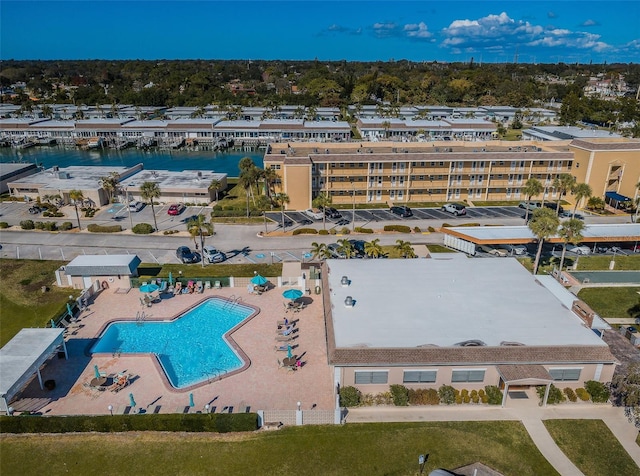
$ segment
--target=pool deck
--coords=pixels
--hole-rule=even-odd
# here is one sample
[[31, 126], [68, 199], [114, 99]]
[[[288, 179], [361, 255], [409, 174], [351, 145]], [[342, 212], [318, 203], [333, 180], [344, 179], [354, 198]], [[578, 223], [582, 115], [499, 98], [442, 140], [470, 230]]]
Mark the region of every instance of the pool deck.
[[[237, 412], [240, 407], [249, 407], [251, 411], [262, 410], [295, 410], [297, 401], [302, 402], [303, 409], [315, 408], [329, 410], [334, 406], [332, 374], [327, 361], [322, 303], [319, 296], [305, 296], [308, 306], [298, 313], [284, 312], [282, 292], [287, 288], [274, 288], [261, 295], [249, 294], [245, 288], [223, 288], [202, 293], [172, 296], [148, 308], [140, 305], [141, 292], [133, 288], [126, 294], [117, 294], [111, 289], [104, 290], [79, 317], [80, 326], [66, 340], [69, 359], [53, 357], [42, 369], [43, 380], [55, 379], [56, 387], [52, 390], [41, 390], [36, 377], [22, 392], [21, 399], [33, 399], [34, 410], [47, 415], [108, 414], [110, 404], [114, 414], [123, 413], [130, 404], [129, 393], [133, 394], [138, 409], [148, 412], [171, 413], [183, 413], [189, 406], [189, 394], [193, 393], [194, 406], [188, 412], [204, 411], [205, 403], [217, 413], [232, 405]], [[93, 357], [87, 356], [87, 351], [107, 321], [126, 318], [134, 320], [138, 311], [144, 311], [148, 319], [168, 319], [180, 314], [205, 298], [212, 296], [240, 298], [239, 302], [253, 305], [261, 309], [258, 315], [232, 333], [232, 338], [251, 360], [247, 370], [192, 389], [180, 390], [170, 387], [155, 358], [151, 356], [102, 355]], [[302, 367], [295, 372], [279, 367], [278, 361], [287, 356], [286, 352], [277, 352], [274, 347], [279, 343], [275, 341], [277, 322], [285, 317], [297, 321], [298, 333], [292, 344], [296, 345], [292, 352], [301, 357]], [[101, 391], [88, 386], [94, 375], [94, 364], [108, 375], [124, 372], [133, 376], [131, 383], [119, 392]]]

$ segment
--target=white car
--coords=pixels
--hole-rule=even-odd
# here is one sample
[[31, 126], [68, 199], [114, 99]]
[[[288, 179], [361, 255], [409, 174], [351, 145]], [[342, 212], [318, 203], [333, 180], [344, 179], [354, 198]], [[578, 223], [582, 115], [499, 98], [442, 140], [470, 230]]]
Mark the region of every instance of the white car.
[[498, 248], [505, 250], [510, 254], [520, 255], [524, 255], [527, 253], [527, 249], [525, 245], [520, 245], [502, 244], [504, 245], [499, 245]]
[[137, 212], [141, 210], [146, 205], [142, 202], [138, 201], [133, 201], [129, 203], [129, 210], [132, 212]]
[[323, 212], [320, 210], [316, 208], [309, 208], [302, 213], [306, 214], [309, 217], [316, 220], [322, 220], [324, 216]]
[[214, 247], [206, 244], [203, 248], [203, 255], [206, 260], [210, 263], [219, 263], [225, 261], [227, 258], [225, 253], [218, 250]]
[[583, 245], [579, 246], [568, 244], [566, 248], [567, 251], [570, 252], [580, 255], [588, 255], [591, 253], [591, 249], [587, 246]]
[[531, 211], [535, 210], [542, 207], [541, 203], [539, 202], [528, 202], [524, 201], [519, 203], [518, 207], [522, 209], [527, 209]]

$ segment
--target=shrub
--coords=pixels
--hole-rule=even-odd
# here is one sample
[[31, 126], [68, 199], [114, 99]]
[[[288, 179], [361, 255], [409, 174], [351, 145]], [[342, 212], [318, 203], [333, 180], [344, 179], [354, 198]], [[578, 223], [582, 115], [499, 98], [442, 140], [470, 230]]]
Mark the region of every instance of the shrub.
[[43, 225], [43, 229], [44, 229], [48, 231], [56, 231], [57, 229], [57, 223], [55, 222], [44, 222]]
[[430, 233], [434, 233], [436, 231], [434, 227], [432, 226], [430, 226], [429, 225], [428, 230]]
[[460, 391], [460, 395], [464, 398], [469, 395], [469, 391], [467, 389], [463, 389]]
[[329, 231], [325, 229], [321, 229], [323, 230], [318, 230], [318, 235], [328, 235], [329, 233]]
[[[496, 386], [485, 386], [486, 399], [486, 403], [493, 405], [498, 405], [502, 404], [503, 392]], [[483, 397], [482, 401], [485, 403], [485, 399]]]
[[95, 224], [90, 224], [87, 228], [88, 232], [93, 232], [110, 233], [121, 232], [123, 228], [119, 225], [103, 226]]
[[[564, 402], [566, 400], [565, 396], [560, 389], [553, 384], [551, 384], [547, 400], [547, 404], [556, 404]], [[541, 404], [543, 401], [546, 389], [546, 386], [537, 386], [536, 391], [540, 399]]]
[[82, 211], [84, 211], [85, 215], [85, 217], [90, 218], [94, 216], [97, 210], [93, 208], [83, 208]]
[[573, 389], [567, 387], [563, 389], [563, 391], [567, 399], [572, 402], [576, 402], [577, 400], [577, 396]]
[[476, 393], [474, 396], [472, 393], [471, 398], [471, 399], [474, 404], [478, 404], [480, 400], [480, 398], [478, 394]]
[[340, 388], [340, 406], [345, 407], [353, 407], [361, 405], [362, 393], [356, 388], [352, 386], [348, 386]]
[[480, 389], [479, 391], [478, 389], [478, 394], [481, 398], [487, 394], [485, 393], [484, 389]]
[[72, 223], [68, 221], [66, 221], [61, 224], [59, 228], [62, 231], [67, 231], [72, 229], [73, 227]]
[[0, 229], [5, 229], [9, 227], [9, 224], [6, 222], [0, 222]]
[[455, 398], [455, 403], [458, 404], [462, 404], [463, 402], [463, 397], [460, 395], [456, 395]]
[[455, 389], [451, 386], [446, 385], [442, 385], [438, 390], [438, 394], [441, 402], [448, 405], [453, 404], [456, 396]]
[[179, 231], [174, 229], [175, 230], [166, 230], [162, 233], [165, 235], [171, 235], [177, 233], [179, 233]]
[[368, 234], [372, 234], [373, 233], [373, 229], [359, 227], [355, 227], [355, 232], [360, 233]]
[[417, 226], [415, 227], [414, 227], [413, 231], [416, 233], [420, 233], [421, 231], [421, 229]]
[[408, 406], [408, 390], [405, 386], [397, 384], [390, 385], [390, 390], [392, 395], [394, 406]]
[[392, 392], [382, 392], [374, 395], [373, 396], [373, 402], [377, 405], [391, 405], [393, 402], [393, 397], [391, 393]]
[[318, 232], [319, 231], [313, 228], [300, 228], [295, 230], [294, 230], [292, 234], [294, 235], [305, 234], [317, 234]]
[[32, 282], [32, 279], [28, 278], [27, 278], [20, 281], [19, 282], [20, 285], [27, 286]]
[[136, 234], [149, 234], [153, 233], [154, 229], [153, 226], [147, 223], [140, 223], [136, 225], [132, 228], [132, 232]]
[[470, 404], [471, 398], [468, 394], [463, 397], [463, 399], [464, 403], [468, 404], [469, 402]]
[[436, 389], [431, 388], [429, 389], [409, 389], [408, 393], [409, 399], [409, 404], [414, 405], [435, 405], [439, 404], [440, 400], [438, 393]]
[[590, 380], [590, 381], [585, 382], [585, 389], [589, 394], [593, 402], [598, 403], [604, 403], [608, 401], [610, 396], [610, 391], [605, 384], [597, 381]]
[[448, 223], [443, 223], [442, 226], [443, 228], [447, 227], [451, 227], [454, 226]]
[[20, 225], [21, 229], [26, 230], [33, 230], [35, 227], [33, 220], [24, 220], [20, 222]]
[[582, 401], [588, 401], [590, 400], [590, 396], [588, 392], [583, 388], [577, 388], [575, 392], [578, 398]]
[[385, 225], [384, 227], [384, 231], [394, 231], [402, 233], [410, 233], [412, 229], [408, 226], [404, 225]]
[[483, 404], [488, 404], [488, 399], [489, 401], [488, 395], [484, 394], [482, 395], [480, 395], [480, 399]]
[[43, 230], [44, 228], [44, 223], [39, 221], [37, 222], [35, 222], [34, 225], [35, 229], [39, 230]]
[[43, 212], [43, 217], [63, 217], [65, 216], [64, 213], [56, 211], [54, 212], [45, 211], [47, 212]]
[[346, 235], [350, 234], [350, 232], [349, 228], [345, 227], [343, 227], [340, 232], [342, 235]]

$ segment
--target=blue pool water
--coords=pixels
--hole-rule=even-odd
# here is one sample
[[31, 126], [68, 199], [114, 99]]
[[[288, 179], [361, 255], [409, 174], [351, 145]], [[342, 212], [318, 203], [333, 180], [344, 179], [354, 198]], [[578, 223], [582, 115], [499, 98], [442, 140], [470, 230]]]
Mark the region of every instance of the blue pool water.
[[117, 322], [109, 325], [91, 349], [92, 353], [130, 354], [151, 353], [157, 356], [171, 384], [177, 388], [182, 388], [223, 375], [242, 366], [244, 362], [227, 343], [223, 337], [226, 332], [253, 314], [254, 309], [232, 302], [217, 298], [210, 298], [172, 321]]

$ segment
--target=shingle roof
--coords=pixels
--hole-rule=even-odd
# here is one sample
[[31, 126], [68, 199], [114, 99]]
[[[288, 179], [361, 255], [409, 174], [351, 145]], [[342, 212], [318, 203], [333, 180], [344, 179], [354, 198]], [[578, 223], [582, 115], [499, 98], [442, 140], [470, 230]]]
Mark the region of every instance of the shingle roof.
[[533, 379], [549, 381], [553, 381], [553, 379], [545, 368], [541, 365], [520, 365], [498, 365], [497, 369], [505, 382], [509, 382], [529, 379]]

